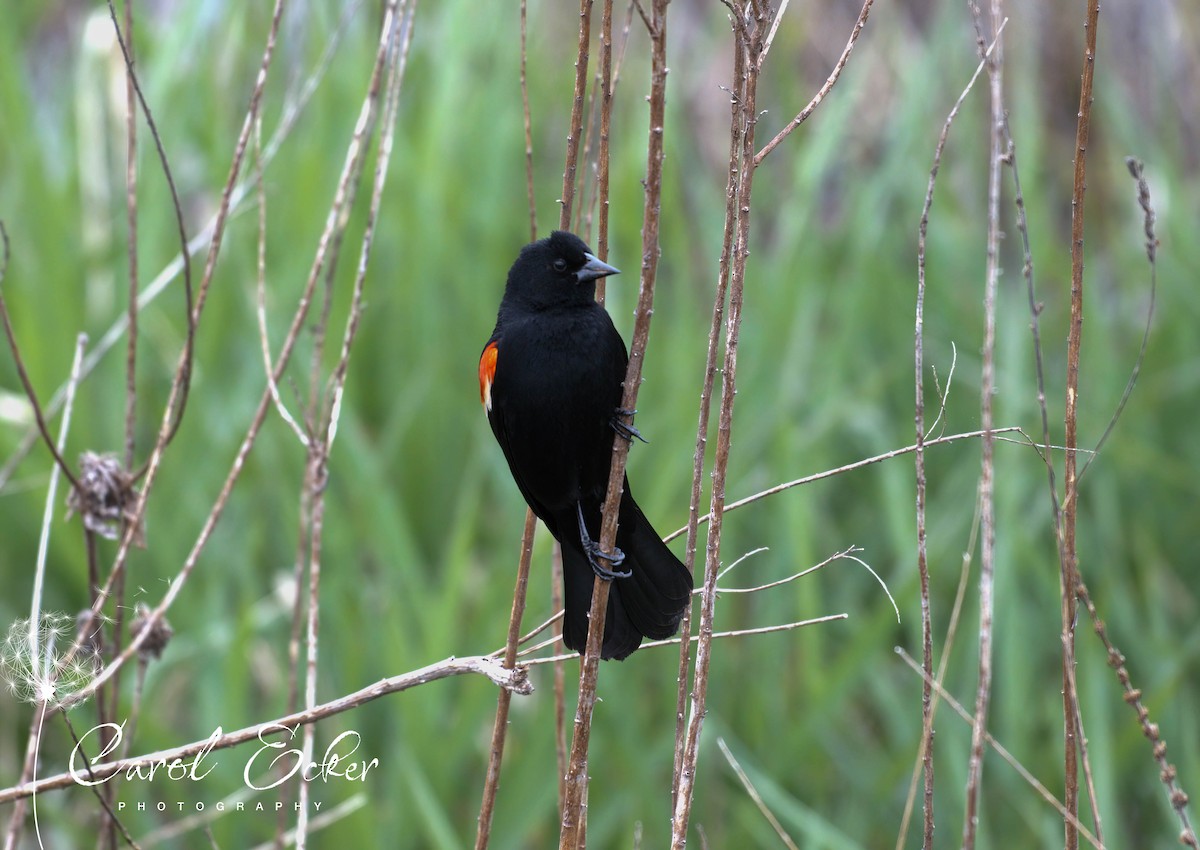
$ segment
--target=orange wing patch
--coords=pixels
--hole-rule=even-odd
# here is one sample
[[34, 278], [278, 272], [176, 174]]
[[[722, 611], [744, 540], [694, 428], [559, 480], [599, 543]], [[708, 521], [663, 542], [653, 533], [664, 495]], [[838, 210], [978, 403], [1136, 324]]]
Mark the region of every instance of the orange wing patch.
[[480, 358], [479, 369], [480, 398], [485, 410], [490, 413], [492, 405], [491, 390], [494, 378], [498, 353], [498, 344], [493, 341], [486, 346]]

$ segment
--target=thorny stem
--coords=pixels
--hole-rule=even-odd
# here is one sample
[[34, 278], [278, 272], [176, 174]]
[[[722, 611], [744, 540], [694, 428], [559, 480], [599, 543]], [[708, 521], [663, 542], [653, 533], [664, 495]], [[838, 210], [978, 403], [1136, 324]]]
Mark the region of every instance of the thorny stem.
[[530, 241], [537, 240], [536, 196], [534, 191], [532, 126], [527, 75], [527, 0], [521, 0], [520, 15], [520, 87], [522, 99], [525, 141], [525, 156], [526, 184], [530, 218]]
[[[685, 552], [685, 565], [694, 576], [699, 526], [701, 522], [699, 514], [703, 490], [703, 475], [711, 413], [711, 402], [728, 288], [734, 228], [726, 225], [723, 235], [700, 399], [696, 443], [693, 458], [693, 471]], [[691, 642], [681, 641], [677, 678], [675, 743], [672, 782], [672, 811], [677, 803], [687, 724], [686, 713]], [[726, 222], [735, 222], [741, 145], [738, 118], [741, 108], [738, 95], [730, 91], [731, 127], [726, 190]], [[733, 64], [732, 79], [736, 81], [745, 78], [746, 53], [736, 38], [733, 45]], [[690, 633], [692, 609], [688, 606], [680, 626], [683, 633]]]
[[560, 212], [559, 228], [566, 230], [570, 225], [576, 189], [576, 178], [588, 69], [592, 0], [580, 0], [580, 20], [573, 101], [565, 159]]
[[751, 192], [756, 163], [754, 152], [756, 93], [760, 56], [767, 25], [764, 12], [760, 10], [752, 20], [734, 20], [735, 49], [744, 54], [737, 64], [742, 73], [731, 82], [737, 107], [731, 116], [731, 136], [739, 141], [736, 203], [727, 206], [726, 233], [731, 245], [731, 260], [721, 399], [710, 498], [710, 521], [707, 540], [704, 580], [691, 702], [683, 755], [679, 768], [672, 822], [672, 850], [684, 850], [690, 818], [700, 734], [706, 710], [708, 676], [712, 647], [713, 621], [725, 501], [725, 484], [730, 448], [736, 381], [737, 358], [746, 262], [749, 255]]
[[[666, 60], [666, 22], [667, 0], [655, 0], [651, 14], [651, 84], [642, 237], [642, 262], [638, 302], [622, 401], [623, 410], [635, 410], [649, 332], [658, 262], [667, 69]], [[587, 641], [581, 660], [580, 682], [560, 835], [560, 850], [576, 850], [584, 833], [588, 748], [610, 583], [597, 577], [594, 582]], [[621, 498], [629, 443], [618, 435], [614, 437], [613, 457], [608, 482], [599, 542], [602, 551], [611, 552], [615, 546], [619, 503]]]

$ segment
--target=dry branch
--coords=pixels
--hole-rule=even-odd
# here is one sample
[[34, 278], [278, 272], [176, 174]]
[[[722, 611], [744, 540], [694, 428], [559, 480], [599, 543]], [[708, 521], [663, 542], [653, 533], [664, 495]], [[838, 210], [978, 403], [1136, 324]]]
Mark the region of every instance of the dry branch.
[[[385, 679], [347, 695], [305, 710], [184, 745], [139, 756], [91, 766], [92, 773], [100, 779], [176, 759], [186, 760], [202, 752], [224, 749], [254, 740], [271, 733], [287, 731], [293, 734], [297, 728], [358, 707], [388, 694], [406, 690], [448, 677], [472, 673], [484, 675], [496, 684], [522, 694], [531, 693], [533, 689], [524, 668], [507, 669], [490, 656], [468, 656], [461, 658], [451, 658], [407, 673]], [[76, 785], [75, 777], [68, 772], [0, 790], [0, 803], [26, 798], [33, 794]]]
[[[1078, 812], [1077, 737], [1079, 725], [1076, 694], [1073, 685], [1076, 607], [1076, 589], [1079, 582], [1076, 542], [1076, 523], [1078, 500], [1078, 479], [1076, 470], [1079, 376], [1083, 312], [1083, 285], [1084, 196], [1086, 188], [1086, 153], [1089, 140], [1099, 4], [1099, 0], [1088, 0], [1085, 27], [1085, 44], [1076, 133], [1073, 189], [1072, 196], [1070, 318], [1068, 333], [1065, 417], [1065, 479], [1063, 505], [1063, 558], [1061, 562], [1063, 671], [1065, 805], [1073, 817]], [[1074, 850], [1078, 845], [1077, 829], [1069, 819], [1065, 826], [1065, 849]]]
[[[659, 253], [659, 222], [661, 198], [667, 69], [666, 60], [666, 18], [667, 0], [655, 0], [651, 13], [651, 89], [649, 97], [649, 124], [642, 232], [642, 260], [638, 301], [621, 406], [624, 411], [635, 411], [650, 327]], [[587, 641], [581, 660], [580, 685], [562, 815], [559, 850], [577, 850], [585, 830], [585, 803], [587, 791], [587, 757], [610, 583], [597, 576], [594, 582]], [[616, 542], [618, 510], [623, 488], [624, 473], [630, 444], [618, 433], [614, 438], [613, 456], [602, 513], [602, 522], [599, 540], [600, 552], [612, 552]]]
[[[931, 850], [933, 845], [934, 820], [933, 701], [930, 679], [933, 673], [932, 650], [932, 628], [926, 536], [926, 482], [925, 461], [926, 433], [924, 409], [924, 311], [926, 287], [926, 245], [929, 219], [941, 159], [954, 119], [986, 63], [994, 45], [989, 47], [947, 116], [936, 144], [922, 214], [918, 228], [917, 287], [914, 340], [915, 404], [914, 422], [917, 441], [915, 445], [917, 556], [920, 585], [922, 636], [922, 667], [926, 677], [922, 692], [922, 732], [920, 759], [924, 775], [923, 814], [923, 849]], [[898, 846], [902, 846], [912, 800], [911, 789], [901, 827]]]

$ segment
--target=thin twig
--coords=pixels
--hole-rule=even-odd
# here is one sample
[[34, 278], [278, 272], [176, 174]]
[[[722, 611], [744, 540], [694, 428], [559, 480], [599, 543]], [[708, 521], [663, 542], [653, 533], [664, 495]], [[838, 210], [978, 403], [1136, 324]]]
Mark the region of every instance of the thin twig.
[[132, 471], [134, 461], [136, 414], [136, 360], [138, 333], [138, 293], [139, 289], [138, 256], [137, 156], [137, 103], [133, 77], [130, 71], [134, 61], [133, 0], [125, 0], [124, 7], [125, 32], [129, 43], [130, 65], [126, 72], [126, 188], [127, 246], [129, 270], [128, 305], [128, 329], [126, 373], [125, 448], [124, 467], [127, 472]]
[[[871, 465], [915, 452], [917, 445], [911, 445], [857, 461], [835, 468], [779, 484], [724, 506], [725, 513], [748, 505], [791, 488], [808, 484], [833, 477]], [[927, 448], [968, 439], [980, 438], [985, 433], [981, 430], [955, 434], [926, 441], [922, 444]], [[1023, 432], [1019, 426], [992, 428], [992, 434], [1017, 433]], [[683, 527], [664, 537], [664, 541], [668, 542], [687, 532], [687, 527]], [[697, 524], [709, 523], [712, 517], [711, 513], [698, 518]], [[1037, 446], [1031, 440], [1019, 441], [1020, 445]]]
[[[980, 521], [978, 499], [969, 536], [961, 558], [960, 574], [942, 647], [941, 658], [934, 680], [939, 686], [944, 680], [947, 666], [952, 654], [966, 592], [973, 552], [976, 545]], [[896, 850], [903, 850], [916, 794], [916, 787], [922, 773], [925, 754], [923, 739], [914, 764], [904, 810], [897, 836]], [[931, 727], [936, 716], [940, 698], [936, 689], [931, 700], [929, 723]], [[932, 835], [928, 822], [922, 840], [931, 839]]]
[[27, 373], [11, 323], [3, 292], [3, 284], [7, 274], [10, 255], [10, 245], [7, 231], [2, 220], [0, 220], [0, 287], [0, 317], [18, 375], [34, 415], [38, 431], [51, 454], [57, 466], [70, 483], [73, 489], [78, 489], [78, 482], [63, 458], [49, 432], [38, 398]]
[[[900, 622], [900, 613], [894, 598], [884, 581], [870, 565], [852, 553], [864, 551], [856, 546], [852, 546], [829, 557], [815, 565], [781, 579], [760, 585], [742, 588], [718, 587], [717, 594], [742, 593], [755, 593], [787, 584], [822, 569], [837, 560], [851, 560], [863, 566], [877, 581], [889, 599], [897, 616], [897, 621]], [[747, 557], [743, 557], [718, 574], [718, 579]], [[702, 590], [697, 590], [696, 593], [702, 593]], [[764, 551], [761, 549], [753, 551]]]
[[[1077, 730], [1079, 725], [1076, 709], [1077, 696], [1072, 687], [1073, 678], [1076, 608], [1076, 587], [1080, 583], [1076, 542], [1076, 524], [1078, 501], [1078, 480], [1076, 464], [1080, 354], [1082, 334], [1084, 270], [1083, 246], [1084, 238], [1084, 198], [1086, 187], [1086, 153], [1089, 140], [1099, 7], [1099, 0], [1088, 0], [1085, 27], [1085, 45], [1076, 133], [1072, 204], [1071, 248], [1071, 305], [1068, 335], [1064, 442], [1068, 450], [1065, 457], [1063, 516], [1062, 608], [1063, 673], [1065, 806], [1073, 816], [1078, 812]], [[1074, 823], [1069, 819], [1065, 826], [1065, 850], [1076, 850], [1078, 839]]]
[[768, 821], [780, 839], [789, 850], [799, 850], [793, 839], [786, 832], [778, 820], [766, 805], [761, 796], [725, 742], [724, 738], [718, 737], [717, 742], [719, 748], [753, 802]]
[[988, 189], [987, 244], [984, 299], [984, 334], [982, 353], [980, 416], [982, 428], [980, 476], [978, 489], [981, 545], [980, 555], [978, 676], [970, 753], [968, 758], [962, 850], [972, 850], [975, 846], [986, 728], [991, 695], [992, 673], [996, 535], [995, 531], [993, 402], [995, 387], [996, 299], [1000, 269], [999, 261], [1000, 223], [999, 218], [1004, 116], [1002, 19], [999, 0], [991, 0], [991, 25], [994, 36], [992, 56], [985, 57], [990, 85], [991, 123]]
[[[849, 619], [849, 615], [845, 613], [841, 613], [775, 625], [711, 633], [711, 640], [728, 639], [790, 631], [809, 626]], [[578, 657], [576, 653], [569, 652], [537, 658], [530, 658], [522, 661], [522, 666], [527, 668], [565, 660], [571, 660]], [[643, 642], [638, 651], [667, 646], [676, 646], [685, 640], [682, 636], [667, 639]], [[555, 642], [552, 638], [522, 652], [522, 656], [550, 646]], [[686, 640], [691, 643], [698, 643], [700, 635], [689, 635]]]
[[[482, 850], [488, 846], [507, 732], [511, 692], [502, 688], [499, 693], [481, 805], [477, 821], [476, 849]], [[531, 508], [527, 508], [519, 555], [508, 636], [504, 650], [504, 663], [507, 668], [515, 667], [517, 651], [523, 639], [519, 632], [526, 605], [533, 542], [537, 519]], [[532, 131], [527, 74], [527, 1], [521, 0], [520, 13], [520, 86], [522, 98], [525, 138], [525, 166], [531, 242], [537, 239], [536, 201], [534, 187]], [[559, 803], [562, 803], [561, 787], [565, 764], [561, 734], [562, 690], [562, 670], [560, 664], [556, 669], [556, 712], [559, 718], [559, 734], [555, 748], [560, 751], [558, 772], [560, 789]], [[562, 578], [552, 571], [560, 584]]]
[[1149, 298], [1142, 340], [1137, 357], [1118, 404], [1103, 433], [1079, 473], [1079, 479], [1083, 476], [1106, 442], [1122, 414], [1136, 384], [1144, 361], [1151, 332], [1156, 302], [1157, 276], [1156, 254], [1158, 242], [1155, 233], [1155, 213], [1151, 203], [1149, 189], [1143, 173], [1144, 164], [1134, 157], [1126, 157], [1126, 166], [1137, 185], [1139, 206], [1143, 209], [1147, 256], [1150, 269]]
[[[29, 636], [30, 657], [34, 659], [42, 657], [39, 636], [39, 629], [51, 524], [57, 500], [60, 466], [53, 465], [51, 472], [39, 535], [31, 600]], [[64, 450], [72, 416], [75, 394], [79, 381], [82, 358], [87, 345], [87, 334], [80, 333], [77, 338], [71, 373], [66, 385], [66, 394], [56, 447], [60, 453]], [[39, 746], [46, 705], [41, 701], [33, 712], [23, 765], [19, 780], [22, 784], [33, 777], [36, 769], [36, 755]], [[8, 850], [15, 848], [25, 818], [25, 803], [22, 799], [15, 804], [9, 820], [4, 847]]]
[[1077, 589], [1079, 598], [1084, 604], [1092, 621], [1094, 630], [1104, 646], [1109, 666], [1115, 671], [1123, 692], [1123, 699], [1135, 712], [1144, 735], [1152, 745], [1154, 758], [1160, 768], [1160, 779], [1166, 788], [1170, 804], [1181, 824], [1180, 843], [1195, 850], [1200, 844], [1187, 811], [1189, 796], [1178, 783], [1178, 773], [1176, 767], [1167, 759], [1167, 745], [1162, 739], [1159, 726], [1150, 720], [1149, 712], [1142, 701], [1143, 691], [1132, 686], [1131, 677], [1125, 665], [1125, 656], [1119, 652], [1109, 638], [1105, 624], [1099, 615], [1085, 584], [1080, 580]]
[[577, 56], [575, 67], [574, 95], [565, 157], [559, 225], [559, 229], [567, 229], [570, 225], [574, 201], [579, 152], [580, 136], [582, 132], [583, 110], [587, 83], [592, 0], [580, 0], [580, 19]]
[[[499, 692], [481, 806], [477, 821], [476, 850], [483, 850], [488, 846], [499, 784], [500, 770], [506, 739], [511, 693], [509, 689], [501, 688]], [[504, 651], [503, 665], [507, 669], [514, 669], [521, 638], [520, 629], [526, 602], [533, 541], [537, 518], [531, 509], [527, 509], [519, 556], [517, 574], [507, 639]]]
[[[134, 66], [130, 36], [122, 32], [112, 0], [106, 0], [116, 37], [124, 59], [127, 83], [133, 88], [150, 132], [171, 197], [175, 223], [184, 260], [183, 279], [185, 302], [185, 321], [187, 329], [184, 348], [164, 415], [164, 426], [154, 451], [159, 454], [171, 442], [182, 421], [189, 395], [196, 328], [198, 316], [194, 310], [194, 300], [190, 263], [187, 252], [188, 241], [181, 203], [163, 143], [151, 110], [140, 85]], [[136, 344], [135, 325], [130, 325], [131, 346]], [[146, 469], [145, 465], [134, 477], [139, 479]], [[131, 231], [131, 239], [136, 238], [136, 232]], [[129, 214], [136, 217], [136, 209]]]
[[[826, 81], [805, 107], [754, 156], [753, 161], [756, 166], [789, 135], [798, 127], [807, 120], [833, 88], [847, 63], [862, 30], [866, 23], [874, 0], [865, 1], [843, 51]], [[765, 48], [759, 54], [756, 62], [760, 68], [766, 54]]]
[[[60, 714], [75, 746], [74, 752], [79, 752], [84, 765], [88, 781], [83, 783], [91, 789], [104, 811], [105, 823], [108, 829], [119, 830], [128, 845], [136, 850], [140, 850], [139, 845], [135, 842], [125, 826], [121, 822], [113, 810], [109, 796], [105, 792], [110, 786], [97, 787], [97, 781], [89, 760], [83, 752], [82, 744], [72, 725], [65, 709], [60, 709]], [[115, 839], [115, 833], [108, 833]]]
[[[1064, 805], [1005, 748], [989, 733], [985, 733], [985, 741], [1000, 757], [1016, 770], [1023, 780], [1033, 788], [1038, 794], [1058, 811], [1065, 821], [1072, 821], [1084, 837], [1097, 850], [1104, 850], [1103, 843], [1069, 812]], [[955, 698], [944, 689], [940, 681], [930, 683], [940, 698], [946, 701], [962, 719], [974, 726], [973, 718]], [[925, 677], [924, 672], [902, 647], [896, 647], [894, 651], [920, 676]]]
[[525, 142], [525, 163], [527, 196], [530, 218], [530, 241], [536, 241], [537, 235], [536, 197], [534, 187], [533, 150], [531, 114], [527, 74], [527, 0], [521, 0], [520, 11], [520, 83], [523, 111]]

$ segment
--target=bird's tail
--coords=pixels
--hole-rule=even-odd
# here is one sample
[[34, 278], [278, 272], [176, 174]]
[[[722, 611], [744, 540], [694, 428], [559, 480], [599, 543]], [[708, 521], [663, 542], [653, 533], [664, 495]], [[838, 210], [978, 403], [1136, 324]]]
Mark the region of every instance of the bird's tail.
[[[626, 486], [620, 510], [617, 546], [625, 553], [625, 559], [616, 569], [633, 573], [628, 578], [613, 579], [610, 589], [602, 653], [604, 659], [623, 659], [637, 649], [644, 637], [656, 640], [673, 637], [690, 602], [693, 585], [692, 576], [661, 539], [630, 495]], [[563, 633], [566, 646], [581, 653], [584, 649], [588, 632], [588, 619], [594, 582], [594, 573], [578, 541], [567, 538], [563, 543], [565, 614]]]

